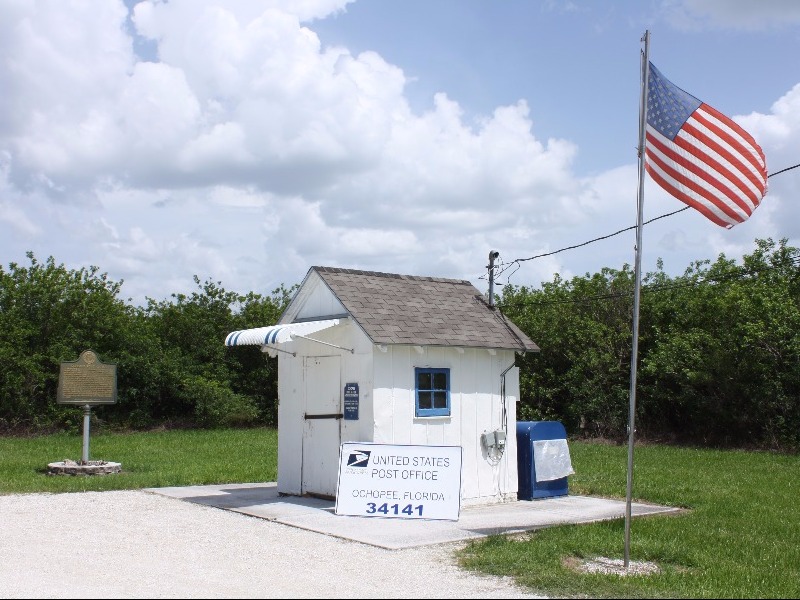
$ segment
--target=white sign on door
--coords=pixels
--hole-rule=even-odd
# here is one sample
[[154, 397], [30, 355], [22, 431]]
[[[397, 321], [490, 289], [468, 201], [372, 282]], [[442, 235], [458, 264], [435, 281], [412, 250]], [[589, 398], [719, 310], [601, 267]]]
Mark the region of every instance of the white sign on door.
[[460, 511], [462, 447], [458, 446], [395, 445], [347, 442], [341, 445], [339, 463], [339, 474], [336, 498], [336, 515], [343, 515], [411, 519], [458, 520]]

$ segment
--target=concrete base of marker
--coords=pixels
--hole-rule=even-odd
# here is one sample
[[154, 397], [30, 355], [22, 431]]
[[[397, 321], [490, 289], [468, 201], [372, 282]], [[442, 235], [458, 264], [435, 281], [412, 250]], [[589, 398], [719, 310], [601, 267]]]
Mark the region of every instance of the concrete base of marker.
[[47, 472], [51, 475], [104, 475], [121, 473], [121, 463], [100, 460], [83, 462], [66, 459], [64, 461], [49, 463]]
[[566, 566], [581, 573], [596, 573], [616, 575], [621, 577], [632, 576], [641, 576], [657, 574], [661, 572], [661, 568], [656, 563], [645, 561], [630, 561], [627, 569], [625, 568], [623, 559], [613, 559], [605, 557], [596, 557], [581, 561], [576, 558], [561, 563]]

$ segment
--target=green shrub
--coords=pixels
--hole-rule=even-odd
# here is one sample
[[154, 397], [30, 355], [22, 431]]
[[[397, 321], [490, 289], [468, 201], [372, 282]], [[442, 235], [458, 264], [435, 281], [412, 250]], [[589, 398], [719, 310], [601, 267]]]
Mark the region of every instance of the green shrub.
[[193, 377], [184, 381], [182, 392], [186, 394], [188, 400], [193, 400], [195, 408], [194, 413], [197, 424], [202, 427], [211, 428], [218, 428], [253, 425], [260, 415], [254, 400], [243, 395], [234, 393], [226, 386], [215, 381], [205, 379], [201, 377]]

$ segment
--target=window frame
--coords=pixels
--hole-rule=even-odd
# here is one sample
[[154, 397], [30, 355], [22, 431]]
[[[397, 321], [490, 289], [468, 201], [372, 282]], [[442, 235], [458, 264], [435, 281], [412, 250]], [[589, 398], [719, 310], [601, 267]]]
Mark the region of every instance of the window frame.
[[[451, 416], [451, 391], [450, 368], [415, 367], [414, 374], [415, 406], [415, 418], [441, 417], [447, 417]], [[431, 394], [442, 391], [446, 391], [446, 406], [442, 408], [433, 407], [433, 399], [431, 402], [432, 408], [420, 408], [420, 391]], [[431, 374], [431, 389], [421, 389], [419, 386], [420, 374]], [[444, 374], [446, 378], [445, 388], [443, 389], [434, 387], [434, 375], [438, 373]]]

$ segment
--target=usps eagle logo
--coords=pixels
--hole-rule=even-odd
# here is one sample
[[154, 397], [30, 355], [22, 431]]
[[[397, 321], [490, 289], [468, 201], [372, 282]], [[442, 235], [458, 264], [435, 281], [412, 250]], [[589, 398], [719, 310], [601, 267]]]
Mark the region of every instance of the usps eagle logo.
[[371, 451], [365, 450], [355, 450], [350, 453], [348, 458], [347, 465], [349, 467], [357, 467], [366, 468], [368, 465]]

